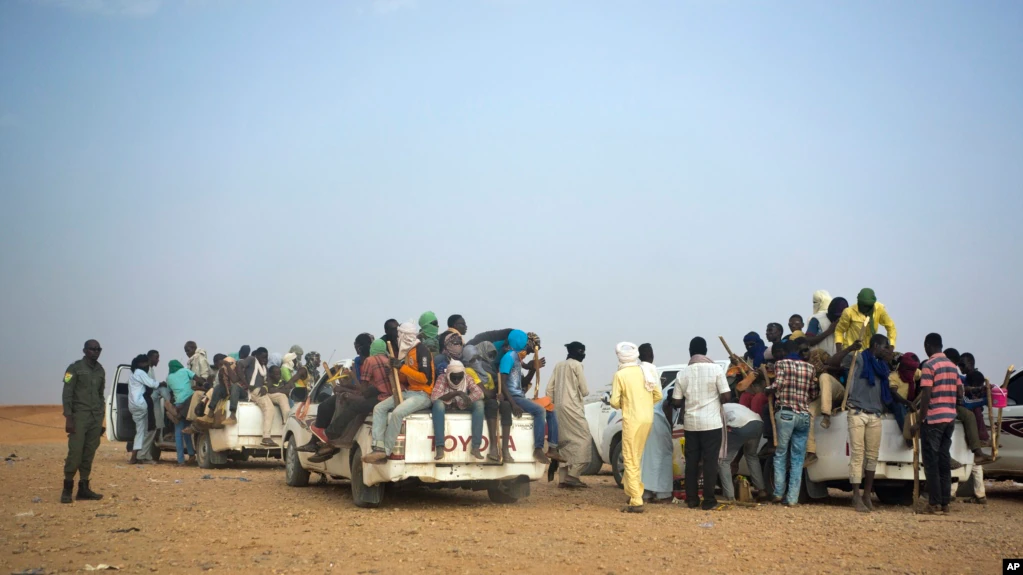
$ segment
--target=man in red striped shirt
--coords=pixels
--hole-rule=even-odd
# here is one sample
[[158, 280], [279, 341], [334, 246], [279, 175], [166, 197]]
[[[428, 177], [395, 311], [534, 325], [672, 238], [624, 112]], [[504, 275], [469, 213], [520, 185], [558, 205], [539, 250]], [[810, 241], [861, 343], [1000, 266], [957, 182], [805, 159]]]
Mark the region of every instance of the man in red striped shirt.
[[925, 513], [934, 514], [940, 512], [946, 515], [949, 511], [951, 480], [951, 456], [950, 451], [956, 416], [956, 400], [963, 392], [958, 367], [942, 353], [943, 345], [941, 336], [935, 332], [925, 337], [924, 347], [929, 359], [922, 364], [920, 419], [924, 424], [914, 426], [914, 434], [919, 427], [922, 431], [923, 458], [929, 494], [929, 504]]

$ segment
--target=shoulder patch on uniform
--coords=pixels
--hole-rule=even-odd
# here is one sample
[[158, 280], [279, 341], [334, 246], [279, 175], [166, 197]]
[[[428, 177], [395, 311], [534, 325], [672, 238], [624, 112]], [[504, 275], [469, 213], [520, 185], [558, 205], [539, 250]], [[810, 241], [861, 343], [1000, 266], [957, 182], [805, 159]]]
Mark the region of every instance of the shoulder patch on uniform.
[[68, 383], [72, 380], [72, 375], [70, 371], [67, 371], [64, 376], [64, 380], [63, 378], [64, 383]]

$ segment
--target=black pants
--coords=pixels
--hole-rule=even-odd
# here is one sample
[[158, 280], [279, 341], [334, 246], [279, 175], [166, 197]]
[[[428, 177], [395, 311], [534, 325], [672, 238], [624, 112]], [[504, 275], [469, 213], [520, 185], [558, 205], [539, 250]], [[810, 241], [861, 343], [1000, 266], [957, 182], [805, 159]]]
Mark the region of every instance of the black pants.
[[[214, 388], [209, 407], [209, 413], [213, 414], [218, 404], [227, 395], [224, 384], [218, 382]], [[247, 394], [237, 385], [231, 385], [230, 401], [228, 415], [236, 412], [238, 403], [243, 396], [247, 398]]]
[[703, 465], [703, 491], [704, 497], [702, 505], [703, 509], [711, 509], [717, 505], [714, 490], [717, 484], [718, 468], [718, 460], [722, 437], [721, 429], [705, 431], [685, 431], [685, 485], [687, 501], [687, 505], [694, 506], [699, 500], [698, 490], [699, 468], [701, 461]]
[[328, 400], [319, 404], [314, 424], [316, 428], [324, 429], [328, 427], [333, 419], [336, 409], [336, 399], [332, 397]]
[[921, 439], [923, 451], [923, 460], [930, 505], [936, 505], [947, 506], [950, 501], [951, 477], [951, 458], [950, 451], [954, 426], [954, 422], [942, 424], [926, 424], [922, 426]]
[[349, 424], [357, 419], [363, 419], [371, 413], [379, 401], [375, 397], [371, 399], [364, 397], [354, 396], [344, 402], [340, 410], [327, 427], [325, 432], [328, 439], [336, 439], [341, 437]]
[[501, 425], [504, 427], [510, 427], [512, 423], [512, 416], [511, 403], [506, 401], [499, 402], [495, 399], [484, 399], [484, 411], [486, 420], [492, 420], [497, 418], [499, 411], [500, 415]]

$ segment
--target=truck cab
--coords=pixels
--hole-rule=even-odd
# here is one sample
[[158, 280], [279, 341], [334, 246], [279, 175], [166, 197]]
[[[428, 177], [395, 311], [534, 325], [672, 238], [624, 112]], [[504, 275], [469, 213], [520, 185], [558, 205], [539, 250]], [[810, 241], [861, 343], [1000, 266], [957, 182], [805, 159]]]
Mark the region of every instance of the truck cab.
[[[545, 473], [546, 465], [533, 460], [533, 420], [527, 413], [513, 420], [510, 449], [514, 463], [492, 464], [472, 459], [470, 454], [471, 420], [469, 413], [447, 413], [445, 420], [445, 457], [440, 461], [434, 461], [434, 434], [431, 412], [423, 411], [412, 414], [406, 418], [392, 454], [384, 464], [364, 464], [361, 457], [372, 450], [371, 416], [360, 429], [351, 448], [345, 449], [323, 463], [312, 463], [308, 461], [311, 454], [298, 452], [296, 448], [312, 438], [310, 427], [320, 406], [336, 400], [332, 386], [323, 379], [311, 389], [309, 409], [304, 419], [289, 418], [284, 430], [286, 484], [295, 487], [306, 487], [313, 472], [327, 477], [350, 480], [354, 504], [359, 507], [377, 507], [383, 502], [386, 486], [396, 487], [457, 488], [471, 490], [486, 490], [491, 500], [497, 503], [513, 503], [530, 494], [530, 482], [538, 480]], [[484, 429], [482, 451], [489, 449], [488, 432]]]

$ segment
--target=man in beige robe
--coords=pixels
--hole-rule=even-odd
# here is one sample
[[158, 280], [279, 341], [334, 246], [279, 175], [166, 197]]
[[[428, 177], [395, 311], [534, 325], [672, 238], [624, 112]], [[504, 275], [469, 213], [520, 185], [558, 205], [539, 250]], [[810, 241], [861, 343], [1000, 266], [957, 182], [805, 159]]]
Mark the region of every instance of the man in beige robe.
[[568, 358], [556, 365], [547, 387], [547, 395], [552, 398], [557, 416], [559, 435], [559, 452], [567, 461], [559, 468], [559, 488], [584, 488], [589, 486], [581, 481], [580, 476], [591, 460], [591, 447], [592, 441], [584, 411], [584, 399], [589, 393], [581, 361], [585, 358], [585, 346], [578, 342], [567, 343]]

